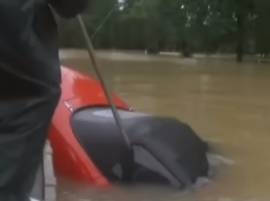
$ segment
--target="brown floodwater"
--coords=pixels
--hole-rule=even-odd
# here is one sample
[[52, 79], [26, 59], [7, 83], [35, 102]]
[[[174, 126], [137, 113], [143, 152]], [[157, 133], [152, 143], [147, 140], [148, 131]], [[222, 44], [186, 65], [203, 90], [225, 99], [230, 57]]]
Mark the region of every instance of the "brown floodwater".
[[[232, 59], [212, 59], [200, 57], [192, 59], [184, 59], [169, 55], [157, 56], [147, 56], [141, 53], [99, 52], [99, 59], [105, 79], [111, 88], [131, 106], [139, 111], [147, 112], [152, 114], [176, 117], [180, 120], [186, 122], [197, 132], [199, 136], [208, 141], [215, 148], [215, 155], [212, 155], [212, 176], [208, 179], [202, 179], [194, 188], [187, 191], [180, 191], [171, 187], [138, 185], [130, 186], [116, 185], [109, 189], [97, 189], [93, 187], [80, 185], [59, 178], [58, 196], [60, 201], [270, 201], [270, 95], [269, 91], [270, 81], [270, 64], [266, 63], [246, 62], [237, 65]], [[89, 72], [90, 63], [85, 52], [81, 51], [66, 51], [61, 53], [63, 63], [75, 68]]]

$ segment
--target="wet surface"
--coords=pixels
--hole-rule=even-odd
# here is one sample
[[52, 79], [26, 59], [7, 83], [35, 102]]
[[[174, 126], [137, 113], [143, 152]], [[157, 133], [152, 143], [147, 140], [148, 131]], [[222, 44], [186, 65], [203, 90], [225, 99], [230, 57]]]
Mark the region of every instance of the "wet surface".
[[[202, 182], [192, 190], [183, 192], [168, 187], [154, 186], [123, 186], [117, 185], [109, 189], [96, 189], [92, 187], [79, 185], [60, 179], [60, 184], [58, 196], [60, 201], [152, 201], [256, 201], [270, 201], [270, 195], [269, 189], [270, 183], [270, 134], [270, 95], [269, 91], [270, 81], [270, 64], [261, 64], [249, 61], [242, 64], [236, 64], [233, 60], [227, 59], [222, 60], [201, 58], [197, 59], [183, 59], [173, 56], [147, 56], [137, 53], [120, 53], [100, 52], [99, 58], [103, 73], [107, 82], [118, 94], [125, 101], [136, 110], [158, 115], [176, 117], [180, 120], [186, 122], [204, 139], [210, 142], [218, 156], [214, 157], [214, 173], [208, 182]], [[90, 63], [85, 52], [78, 51], [62, 52], [63, 63], [89, 73]]]

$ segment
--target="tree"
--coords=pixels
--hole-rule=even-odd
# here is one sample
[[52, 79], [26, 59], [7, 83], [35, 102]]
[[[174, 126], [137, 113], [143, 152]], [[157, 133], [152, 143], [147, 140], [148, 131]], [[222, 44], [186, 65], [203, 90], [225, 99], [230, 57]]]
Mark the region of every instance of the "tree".
[[255, 10], [256, 14], [254, 18], [254, 24], [255, 24], [254, 28], [255, 32], [256, 48], [257, 52], [261, 54], [262, 55], [268, 54], [270, 51], [270, 39], [269, 41], [270, 30], [269, 23], [270, 19], [270, 15], [269, 11], [270, 7], [270, 2], [267, 0], [257, 0], [253, 3], [255, 3]]
[[[124, 0], [120, 1], [116, 0], [95, 0], [87, 11], [84, 16], [89, 32], [93, 37], [95, 45], [98, 48], [140, 49], [155, 53], [161, 50], [174, 51], [182, 51], [184, 56], [190, 56], [192, 51], [212, 53], [219, 52], [236, 52], [237, 57], [237, 61], [242, 62], [243, 56], [247, 51], [247, 45], [249, 41], [256, 41], [256, 50], [264, 54], [270, 52], [270, 46], [268, 38], [270, 34], [270, 29], [268, 25], [270, 18], [269, 7], [270, 9], [270, 0], [168, 0]], [[61, 43], [65, 46], [74, 46], [79, 47], [83, 45], [83, 41], [77, 25], [77, 21], [72, 21], [66, 22], [60, 21], [60, 34]]]
[[254, 5], [252, 0], [237, 0], [236, 3], [235, 14], [237, 25], [238, 30], [237, 35], [237, 41], [238, 41], [236, 50], [237, 56], [237, 61], [242, 63], [244, 51], [244, 45], [246, 37], [246, 33], [248, 20], [248, 16], [252, 13], [254, 9]]
[[229, 38], [236, 41], [236, 45], [237, 61], [241, 62], [243, 58], [245, 40], [246, 36], [246, 32], [248, 21], [248, 17], [253, 11], [254, 6], [252, 0], [206, 0], [203, 1], [199, 0], [180, 0], [184, 11], [186, 14], [187, 22], [190, 28], [196, 31], [193, 32], [200, 34], [202, 38], [201, 42], [206, 41], [208, 44], [203, 43], [204, 47], [213, 47], [217, 48], [216, 44], [220, 44], [223, 39]]

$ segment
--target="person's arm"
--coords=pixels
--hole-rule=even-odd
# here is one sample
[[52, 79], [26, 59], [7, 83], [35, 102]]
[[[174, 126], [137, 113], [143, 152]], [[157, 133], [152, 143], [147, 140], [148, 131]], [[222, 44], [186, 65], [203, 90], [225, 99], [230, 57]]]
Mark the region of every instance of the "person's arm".
[[78, 14], [84, 11], [85, 8], [87, 7], [89, 0], [49, 0], [49, 3], [55, 10], [59, 15], [66, 18], [70, 18], [74, 17]]

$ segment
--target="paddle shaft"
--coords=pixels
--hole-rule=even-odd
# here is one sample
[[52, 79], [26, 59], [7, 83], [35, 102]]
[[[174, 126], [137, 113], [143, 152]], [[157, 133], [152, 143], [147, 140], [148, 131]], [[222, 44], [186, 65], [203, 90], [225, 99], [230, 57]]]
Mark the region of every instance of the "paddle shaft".
[[81, 28], [87, 47], [89, 56], [91, 60], [94, 70], [97, 76], [101, 83], [102, 88], [109, 104], [111, 108], [115, 122], [123, 137], [127, 146], [131, 149], [131, 144], [129, 138], [124, 129], [122, 121], [110, 94], [106, 84], [100, 71], [98, 65], [96, 58], [95, 53], [94, 47], [87, 31], [86, 26], [80, 14], [79, 16], [78, 14], [77, 18]]

